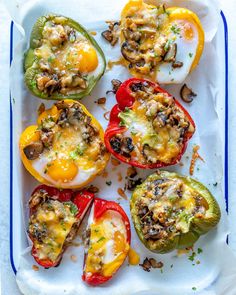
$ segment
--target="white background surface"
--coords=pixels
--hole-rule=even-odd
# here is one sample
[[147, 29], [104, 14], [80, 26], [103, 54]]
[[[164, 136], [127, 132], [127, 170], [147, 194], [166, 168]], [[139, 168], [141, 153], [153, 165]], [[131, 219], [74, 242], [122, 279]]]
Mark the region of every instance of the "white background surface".
[[[9, 256], [9, 82], [9, 40], [10, 36], [9, 32], [10, 22], [10, 18], [0, 2], [0, 80], [1, 84], [0, 99], [0, 198], [1, 202], [0, 205], [1, 211], [0, 215], [1, 248], [0, 252], [2, 257], [1, 261], [2, 279], [2, 295], [13, 295], [20, 294], [15, 283], [15, 278], [10, 265]], [[236, 36], [235, 32], [236, 28], [236, 17], [235, 19], [236, 4], [236, 0], [221, 0], [221, 6], [227, 19], [229, 28], [229, 161], [230, 165], [229, 176], [229, 206], [230, 228], [231, 232], [229, 241], [232, 249], [236, 252], [236, 195], [233, 193], [236, 192], [236, 150], [235, 146], [236, 142], [236, 101], [235, 103], [236, 95], [235, 93], [236, 89], [235, 81], [236, 67], [236, 58], [234, 57], [236, 53]]]

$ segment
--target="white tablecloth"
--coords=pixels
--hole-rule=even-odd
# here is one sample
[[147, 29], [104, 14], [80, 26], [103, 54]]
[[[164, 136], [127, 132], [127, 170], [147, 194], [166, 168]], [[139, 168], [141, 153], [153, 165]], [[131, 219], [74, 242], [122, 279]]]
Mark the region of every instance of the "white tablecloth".
[[[11, 19], [2, 4], [0, 2], [0, 90], [0, 176], [0, 194], [1, 206], [0, 221], [1, 245], [0, 256], [1, 254], [2, 288], [2, 295], [16, 295], [20, 293], [15, 282], [15, 277], [10, 265], [9, 254], [9, 41], [10, 35], [9, 28]], [[236, 0], [221, 0], [221, 7], [227, 19], [229, 32], [229, 164], [229, 212], [230, 228], [229, 245], [236, 254], [236, 147], [236, 87], [236, 28], [236, 17], [235, 19], [236, 4]], [[16, 0], [8, 0], [11, 1], [18, 1]]]

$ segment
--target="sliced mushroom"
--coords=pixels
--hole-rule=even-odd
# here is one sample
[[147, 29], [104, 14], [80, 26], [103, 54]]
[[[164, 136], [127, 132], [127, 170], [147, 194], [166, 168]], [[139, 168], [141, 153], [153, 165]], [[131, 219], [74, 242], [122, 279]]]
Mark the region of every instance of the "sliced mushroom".
[[133, 191], [136, 187], [136, 186], [141, 184], [142, 182], [142, 178], [132, 179], [130, 178], [127, 180], [126, 187], [129, 191]]
[[46, 83], [48, 83], [50, 81], [50, 77], [48, 76], [42, 75], [44, 76], [39, 76], [36, 80], [38, 89], [41, 91], [44, 91]]
[[130, 87], [130, 89], [134, 92], [141, 91], [145, 91], [145, 87], [148, 87], [148, 84], [145, 82], [138, 82], [136, 83], [132, 83]]
[[130, 40], [134, 40], [132, 41], [139, 42], [140, 40], [142, 35], [140, 31], [132, 31], [128, 29], [124, 29], [123, 32], [125, 39]]
[[86, 132], [85, 130], [82, 134], [82, 137], [85, 142], [89, 144], [89, 143], [93, 142], [94, 138], [94, 136], [98, 134], [98, 130], [93, 126], [92, 125], [88, 125], [86, 128]]
[[99, 192], [99, 188], [95, 186], [91, 185], [87, 188], [88, 191], [94, 193], [98, 193]]
[[44, 146], [44, 147], [48, 148], [52, 146], [54, 137], [54, 133], [53, 131], [49, 129], [50, 130], [41, 131], [41, 140]]
[[64, 88], [71, 86], [73, 78], [72, 79], [72, 75], [67, 75], [69, 76], [62, 77], [60, 81], [61, 81], [61, 87]]
[[172, 67], [175, 68], [181, 68], [183, 66], [183, 62], [176, 61], [172, 63]]
[[151, 263], [150, 263], [148, 258], [146, 257], [143, 262], [142, 264], [138, 264], [143, 268], [144, 271], [150, 272], [151, 267], [152, 267]]
[[117, 43], [118, 39], [118, 35], [119, 25], [121, 23], [117, 22], [108, 22], [109, 24], [109, 29], [104, 31], [103, 33], [102, 31], [102, 35], [104, 39], [105, 39], [113, 46]]
[[39, 156], [43, 151], [44, 147], [42, 142], [41, 141], [37, 141], [37, 142], [32, 143], [28, 145], [25, 147], [24, 147], [23, 151], [28, 160], [34, 160], [38, 158]]
[[71, 86], [74, 87], [80, 87], [82, 89], [86, 89], [87, 85], [87, 83], [85, 79], [78, 74], [76, 75], [74, 75], [73, 78]]
[[58, 110], [62, 110], [63, 108], [63, 110], [68, 108], [69, 107], [67, 103], [66, 104], [64, 100], [61, 101], [59, 101], [55, 103], [55, 107], [56, 106]]
[[88, 248], [90, 243], [91, 230], [92, 229], [88, 228], [83, 232], [82, 238], [84, 245], [85, 248]]
[[112, 79], [111, 84], [112, 82], [113, 89], [111, 90], [106, 91], [106, 95], [107, 94], [111, 92], [115, 94], [119, 88], [122, 83], [120, 80], [116, 79]]
[[124, 42], [121, 46], [121, 52], [124, 58], [130, 62], [133, 63], [137, 63], [141, 61], [142, 59], [142, 57], [138, 55], [137, 51], [131, 47], [129, 43], [128, 42]]
[[118, 36], [115, 35], [114, 32], [113, 32], [109, 30], [104, 30], [106, 31], [102, 32], [102, 35], [104, 39], [105, 39], [113, 46], [117, 43], [118, 39]]
[[163, 267], [163, 263], [161, 262], [162, 261], [158, 262], [153, 258], [149, 258], [149, 262], [151, 263], [152, 268], [162, 268]]
[[184, 84], [181, 89], [180, 91], [180, 95], [184, 102], [189, 103], [193, 101], [193, 98], [197, 96], [198, 95], [194, 93], [191, 88], [190, 88], [185, 84]]
[[114, 137], [110, 139], [110, 144], [113, 150], [117, 153], [121, 153], [121, 139], [117, 137]]
[[161, 128], [165, 126], [167, 122], [167, 116], [163, 113], [158, 113], [154, 120], [153, 120], [152, 124], [155, 130], [159, 130], [159, 128]]
[[98, 105], [102, 105], [106, 103], [106, 97], [102, 97], [98, 99], [97, 102]]
[[128, 137], [126, 137], [122, 139], [121, 150], [123, 155], [129, 157], [130, 157], [130, 153], [134, 150], [134, 146], [132, 142], [132, 138]]
[[64, 247], [72, 242], [75, 237], [78, 230], [78, 224], [77, 223], [73, 224], [73, 225], [69, 233], [66, 238], [65, 243], [63, 246], [64, 246]]
[[59, 81], [57, 80], [53, 77], [54, 78], [49, 81], [44, 85], [45, 91], [49, 93], [50, 94], [51, 94], [58, 89], [59, 85]]
[[142, 152], [147, 161], [151, 163], [156, 163], [157, 159], [156, 151], [151, 148], [148, 144], [146, 144], [143, 146], [143, 150]]
[[33, 208], [40, 204], [41, 202], [45, 201], [48, 197], [48, 193], [44, 190], [41, 189], [41, 190], [35, 192], [31, 197], [29, 201], [29, 208]]
[[169, 45], [168, 50], [165, 55], [164, 57], [164, 61], [167, 62], [175, 62], [175, 60], [177, 52], [177, 44], [175, 43], [173, 43]]

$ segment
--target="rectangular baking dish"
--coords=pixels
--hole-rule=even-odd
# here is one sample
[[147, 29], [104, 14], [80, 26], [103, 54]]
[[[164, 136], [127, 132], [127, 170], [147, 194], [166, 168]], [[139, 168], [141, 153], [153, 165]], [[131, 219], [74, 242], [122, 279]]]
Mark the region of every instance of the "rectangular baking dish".
[[[13, 271], [16, 273], [20, 263], [20, 257], [27, 247], [28, 246], [28, 242], [25, 230], [24, 217], [22, 206], [22, 200], [19, 193], [19, 168], [21, 173], [25, 173], [22, 168], [15, 164], [20, 159], [17, 159], [17, 145], [14, 127], [20, 118], [24, 120], [24, 114], [18, 115], [14, 107], [16, 98], [12, 95], [10, 95], [10, 179], [10, 258]], [[213, 41], [215, 46], [217, 49], [217, 55], [221, 56], [220, 63], [221, 74], [220, 85], [220, 94], [217, 95], [223, 98], [216, 101], [215, 105], [219, 119], [220, 132], [219, 136], [222, 140], [221, 149], [223, 172], [222, 187], [225, 200], [225, 208], [228, 212], [228, 126], [228, 43], [227, 21], [222, 11], [221, 13], [219, 27], [216, 36]], [[221, 272], [219, 264], [211, 265], [211, 268], [207, 269], [208, 262], [203, 267], [204, 271], [212, 273], [211, 279], [199, 283], [199, 285], [195, 288], [201, 290], [202, 294], [219, 294], [217, 293], [205, 293], [209, 286], [216, 283]], [[10, 30], [10, 64], [14, 57], [14, 49], [18, 50], [19, 46], [16, 46], [21, 37], [19, 32], [13, 22], [12, 22]], [[186, 290], [190, 290], [196, 286], [196, 282], [192, 281], [191, 276], [187, 278], [191, 281], [187, 284]], [[99, 24], [98, 26], [91, 25], [91, 29], [101, 30], [103, 26]], [[209, 253], [204, 254], [203, 260], [213, 259], [214, 255], [209, 258]], [[167, 294], [165, 288], [162, 289], [162, 282], [159, 290], [162, 290], [163, 294]], [[29, 198], [30, 189], [28, 195], [23, 197], [23, 204], [25, 204], [25, 199]], [[126, 294], [126, 288], [120, 293], [113, 293], [116, 294]], [[203, 244], [206, 245], [207, 238], [203, 237]], [[169, 277], [172, 283], [174, 282], [173, 275]], [[101, 295], [105, 291], [103, 287], [103, 292], [99, 288]], [[32, 187], [37, 183], [33, 180]], [[183, 277], [183, 281], [178, 284], [181, 285], [185, 281]], [[121, 278], [123, 283], [124, 274]], [[173, 94], [173, 87], [170, 88]], [[179, 285], [175, 292], [179, 292], [178, 291]], [[128, 291], [127, 289], [127, 294], [132, 294]], [[84, 295], [88, 293], [80, 293]], [[183, 264], [186, 265], [186, 260]], [[181, 265], [176, 266], [181, 268]]]

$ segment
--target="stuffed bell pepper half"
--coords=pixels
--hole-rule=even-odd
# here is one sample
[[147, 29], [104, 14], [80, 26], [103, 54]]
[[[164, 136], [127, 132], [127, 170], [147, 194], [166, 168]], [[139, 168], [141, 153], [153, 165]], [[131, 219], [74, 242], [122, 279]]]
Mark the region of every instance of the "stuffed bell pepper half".
[[132, 78], [121, 84], [116, 94], [117, 103], [111, 111], [109, 124], [105, 134], [105, 143], [107, 148], [117, 159], [130, 165], [142, 168], [158, 168], [171, 165], [178, 163], [186, 149], [188, 141], [195, 132], [195, 125], [193, 120], [189, 114], [177, 100], [171, 95], [160, 87], [159, 85], [147, 80]]
[[76, 101], [70, 100], [66, 100], [55, 103], [49, 110], [42, 104], [39, 109], [39, 116], [37, 120], [37, 125], [32, 125], [26, 128], [21, 135], [19, 144], [22, 161], [25, 167], [39, 182], [61, 188], [80, 188], [86, 185], [95, 178], [97, 174], [101, 173], [105, 167], [109, 159], [109, 155], [104, 144], [104, 133], [102, 128], [98, 122], [87, 110], [83, 105]]
[[92, 193], [85, 191], [73, 191], [68, 189], [66, 190], [61, 190], [43, 185], [39, 185], [33, 192], [29, 201], [30, 214], [28, 232], [30, 238], [33, 244], [32, 249], [32, 255], [38, 264], [45, 268], [55, 267], [60, 263], [64, 251], [74, 238], [81, 222], [84, 216], [91, 204], [94, 198]]
[[26, 53], [24, 62], [25, 74], [25, 82], [30, 91], [35, 95], [44, 99], [53, 99], [60, 100], [68, 98], [77, 100], [89, 94], [104, 73], [106, 64], [104, 55], [101, 49], [95, 40], [80, 24], [69, 18], [62, 16], [50, 14], [39, 18], [33, 27], [30, 39], [30, 47]]
[[121, 52], [125, 60], [125, 63], [130, 72], [134, 77], [147, 78], [162, 84], [181, 83], [185, 80], [187, 76], [197, 65], [203, 52], [204, 44], [204, 32], [200, 21], [197, 15], [193, 12], [185, 8], [179, 7], [170, 7], [166, 8], [164, 4], [156, 5], [148, 4], [141, 0], [130, 0], [123, 9], [121, 16]]
[[131, 236], [129, 219], [123, 209], [116, 202], [103, 200], [98, 198], [95, 198], [91, 211], [86, 232], [85, 254], [84, 265], [84, 270], [82, 278], [87, 284], [96, 286], [104, 283], [111, 279], [113, 276], [121, 266], [126, 258], [130, 247], [130, 242]]
[[221, 214], [218, 203], [208, 189], [201, 183], [189, 177], [180, 176], [179, 174], [165, 171], [159, 171], [151, 175], [140, 185], [134, 191], [131, 199], [130, 204], [132, 218], [137, 234], [144, 245], [151, 251], [159, 253], [166, 253], [176, 249], [182, 249], [193, 246], [201, 235], [205, 234], [216, 226], [220, 220]]

